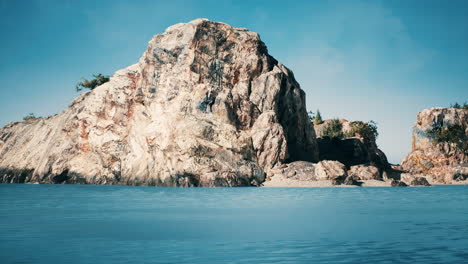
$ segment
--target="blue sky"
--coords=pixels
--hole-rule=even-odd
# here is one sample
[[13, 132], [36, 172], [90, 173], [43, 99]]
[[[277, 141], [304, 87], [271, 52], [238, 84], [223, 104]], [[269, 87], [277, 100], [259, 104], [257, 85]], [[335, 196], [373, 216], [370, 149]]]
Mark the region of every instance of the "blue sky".
[[411, 129], [418, 111], [434, 106], [447, 106], [454, 102], [468, 101], [468, 1], [395, 1], [295, 1], [291, 3], [284, 1], [94, 1], [39, 0], [35, 1], [0, 0], [0, 80], [0, 126], [19, 119], [31, 112], [44, 116], [62, 112], [77, 94], [73, 88], [80, 78], [99, 72], [111, 75], [117, 70], [137, 62], [151, 37], [173, 24], [202, 17], [258, 32], [274, 57], [293, 70], [298, 81], [307, 94], [307, 108], [313, 110], [319, 109], [325, 119], [337, 117], [355, 120], [375, 120], [379, 127], [378, 144], [392, 162], [398, 163], [411, 147]]

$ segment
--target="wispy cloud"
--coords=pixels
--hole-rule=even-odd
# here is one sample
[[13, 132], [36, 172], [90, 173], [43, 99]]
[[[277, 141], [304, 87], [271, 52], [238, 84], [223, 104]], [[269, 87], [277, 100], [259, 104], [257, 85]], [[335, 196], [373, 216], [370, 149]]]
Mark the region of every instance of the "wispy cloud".
[[310, 19], [310, 35], [304, 37], [298, 45], [296, 55], [287, 57], [287, 64], [291, 66], [307, 95], [307, 105], [312, 110], [319, 108], [329, 117], [343, 117], [351, 119], [376, 120], [380, 123], [381, 136], [379, 140], [380, 145], [396, 163], [410, 149], [410, 136], [409, 131], [417, 111], [408, 114], [407, 108], [394, 109], [397, 104], [411, 105], [411, 91], [405, 88], [404, 80], [423, 69], [432, 57], [433, 51], [415, 41], [402, 20], [394, 15], [391, 10], [376, 2], [353, 2], [351, 4], [335, 6], [318, 16]]

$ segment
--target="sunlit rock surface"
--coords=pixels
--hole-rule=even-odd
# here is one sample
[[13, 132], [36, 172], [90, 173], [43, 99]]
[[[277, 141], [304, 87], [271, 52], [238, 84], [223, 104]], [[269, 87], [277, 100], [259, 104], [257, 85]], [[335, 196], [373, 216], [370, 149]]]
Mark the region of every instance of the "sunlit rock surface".
[[259, 185], [272, 170], [284, 163], [298, 160], [318, 161], [318, 152], [314, 131], [308, 119], [305, 106], [305, 96], [295, 79], [292, 72], [268, 54], [267, 49], [257, 33], [204, 19], [199, 19], [186, 23], [182, 23], [170, 27], [163, 33], [154, 36], [138, 63], [116, 72], [108, 82], [76, 98], [65, 111], [57, 115], [37, 120], [12, 123], [0, 130], [0, 182], [81, 183], [173, 186], [242, 186]]
[[[432, 183], [450, 184], [466, 180], [468, 176], [468, 110], [464, 109], [446, 108], [430, 108], [419, 112], [413, 129], [412, 142], [412, 151], [402, 160], [402, 168], [407, 172], [425, 177]], [[436, 137], [432, 131], [442, 131], [442, 137]]]

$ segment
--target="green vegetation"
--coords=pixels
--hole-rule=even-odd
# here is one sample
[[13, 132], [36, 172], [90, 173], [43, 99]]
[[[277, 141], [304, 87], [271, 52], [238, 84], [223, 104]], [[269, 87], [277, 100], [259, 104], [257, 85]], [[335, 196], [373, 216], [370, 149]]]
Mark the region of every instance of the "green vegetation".
[[323, 121], [319, 110], [317, 110], [317, 114], [315, 116], [314, 121], [313, 121], [315, 125], [318, 125], [323, 123]]
[[468, 146], [468, 139], [465, 133], [465, 131], [462, 127], [458, 125], [446, 126], [439, 125], [425, 131], [429, 138], [431, 138], [433, 144], [441, 143], [445, 142], [458, 144], [456, 145], [463, 150], [466, 150]]
[[41, 118], [43, 117], [36, 117], [34, 113], [31, 113], [26, 116], [22, 118], [24, 119], [22, 120], [27, 121], [31, 121], [36, 120]]
[[455, 102], [455, 104], [449, 106], [452, 108], [461, 109], [466, 109], [464, 110], [468, 109], [468, 104], [467, 102], [463, 103], [463, 105], [458, 104], [458, 102]]
[[98, 86], [99, 86], [109, 81], [111, 79], [107, 76], [103, 75], [101, 73], [93, 75], [94, 79], [90, 80], [84, 79], [76, 85], [76, 91], [81, 91], [85, 89], [89, 89], [92, 90]]
[[324, 123], [319, 110], [317, 110], [317, 114], [313, 114], [315, 113], [311, 111], [308, 111], [308, 115], [310, 123], [311, 122], [315, 124], [313, 125], [319, 125]]
[[308, 111], [308, 117], [310, 122], [314, 122], [313, 121], [315, 117], [314, 113], [312, 111]]
[[322, 137], [326, 137], [342, 139], [344, 136], [344, 134], [342, 130], [342, 124], [341, 124], [339, 119], [333, 119], [325, 125], [322, 131]]
[[376, 122], [372, 121], [367, 122], [359, 121], [354, 121], [350, 123], [350, 125], [351, 131], [347, 132], [345, 136], [348, 137], [360, 136], [361, 137], [368, 141], [372, 141], [376, 139], [378, 136], [378, 131]]

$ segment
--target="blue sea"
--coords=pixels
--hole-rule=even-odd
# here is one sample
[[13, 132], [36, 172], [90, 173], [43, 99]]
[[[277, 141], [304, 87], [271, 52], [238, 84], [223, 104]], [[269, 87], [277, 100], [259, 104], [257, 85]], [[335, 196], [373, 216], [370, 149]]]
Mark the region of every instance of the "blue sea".
[[468, 263], [468, 186], [450, 186], [391, 188], [171, 188], [120, 186], [0, 184], [0, 263], [220, 263]]

